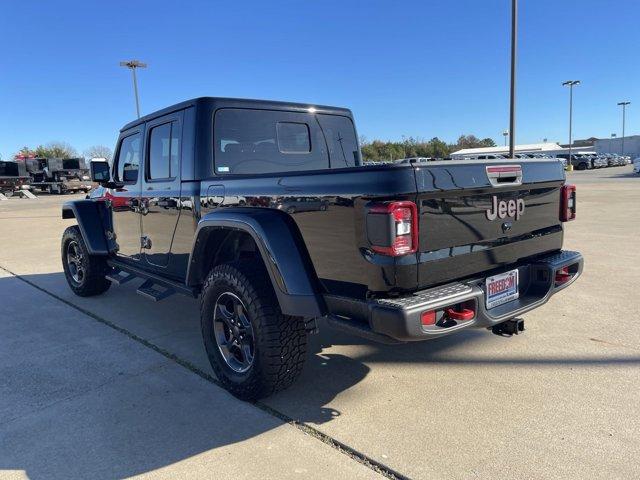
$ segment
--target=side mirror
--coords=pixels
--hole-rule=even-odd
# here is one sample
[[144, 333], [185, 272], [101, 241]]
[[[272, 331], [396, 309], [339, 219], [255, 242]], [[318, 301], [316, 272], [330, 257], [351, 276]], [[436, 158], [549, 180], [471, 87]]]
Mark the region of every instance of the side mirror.
[[110, 181], [110, 167], [108, 161], [104, 158], [92, 158], [90, 162], [91, 177], [92, 181], [98, 183], [103, 184]]

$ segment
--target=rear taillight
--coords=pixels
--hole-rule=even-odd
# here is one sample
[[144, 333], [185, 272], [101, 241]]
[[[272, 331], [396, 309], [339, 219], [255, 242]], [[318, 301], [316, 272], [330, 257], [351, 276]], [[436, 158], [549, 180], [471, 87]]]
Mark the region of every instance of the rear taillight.
[[417, 252], [418, 245], [418, 217], [416, 204], [409, 201], [397, 201], [399, 202], [375, 203], [368, 207], [367, 216], [367, 235], [373, 251], [387, 256], [399, 256]]
[[561, 222], [565, 222], [570, 221], [575, 219], [576, 215], [576, 185], [562, 185], [560, 192], [561, 197], [560, 200], [560, 207], [559, 218]]

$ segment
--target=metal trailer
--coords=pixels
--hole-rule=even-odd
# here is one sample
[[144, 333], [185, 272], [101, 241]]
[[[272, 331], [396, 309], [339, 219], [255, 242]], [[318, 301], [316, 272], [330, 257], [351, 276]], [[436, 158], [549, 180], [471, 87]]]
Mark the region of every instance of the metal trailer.
[[26, 160], [26, 167], [31, 179], [31, 186], [42, 191], [46, 191], [51, 194], [62, 194], [70, 192], [87, 192], [92, 188], [92, 184], [90, 180], [89, 171], [83, 158], [62, 159], [52, 158], [36, 158]]
[[25, 164], [22, 162], [10, 161], [0, 161], [0, 200], [4, 200], [8, 197], [18, 194], [31, 198], [33, 195], [29, 191], [24, 189], [29, 187], [30, 178], [27, 172]]

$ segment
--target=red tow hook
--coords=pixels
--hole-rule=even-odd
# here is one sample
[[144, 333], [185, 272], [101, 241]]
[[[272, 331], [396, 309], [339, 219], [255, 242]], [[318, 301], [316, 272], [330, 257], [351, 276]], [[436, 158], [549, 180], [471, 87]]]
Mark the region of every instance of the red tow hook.
[[573, 276], [569, 271], [569, 267], [565, 266], [556, 271], [555, 276], [555, 286], [563, 285], [564, 284], [571, 280]]
[[463, 308], [460, 310], [454, 310], [454, 308], [447, 308], [446, 311], [448, 318], [459, 321], [467, 321], [473, 319], [475, 315], [475, 311], [467, 308]]

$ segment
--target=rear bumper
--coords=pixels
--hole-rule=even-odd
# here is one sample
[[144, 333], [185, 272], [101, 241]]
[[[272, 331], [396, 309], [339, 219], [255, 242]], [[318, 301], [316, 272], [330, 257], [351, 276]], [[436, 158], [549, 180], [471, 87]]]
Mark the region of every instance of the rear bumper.
[[[405, 342], [422, 340], [444, 336], [466, 328], [491, 327], [536, 308], [547, 302], [551, 296], [572, 284], [582, 274], [583, 258], [579, 252], [561, 251], [556, 253], [539, 257], [529, 262], [523, 262], [505, 269], [504, 271], [519, 268], [519, 299], [489, 309], [485, 309], [485, 276], [417, 292], [405, 297], [389, 299], [379, 299], [369, 302], [368, 321], [371, 331], [378, 335]], [[447, 322], [448, 326], [429, 325], [424, 327], [421, 322], [421, 314], [426, 311], [443, 309], [446, 307], [475, 301], [475, 316], [470, 320], [455, 322]], [[564, 267], [568, 267], [572, 276], [566, 283], [556, 284], [556, 272]]]

